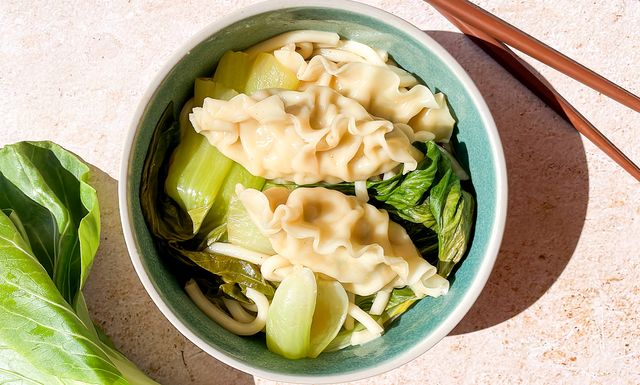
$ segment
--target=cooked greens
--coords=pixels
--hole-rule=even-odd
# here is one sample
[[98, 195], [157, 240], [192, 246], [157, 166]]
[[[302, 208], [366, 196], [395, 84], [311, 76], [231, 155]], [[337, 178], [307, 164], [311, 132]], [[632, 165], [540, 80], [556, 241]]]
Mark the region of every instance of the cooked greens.
[[306, 357], [310, 347], [310, 334], [315, 310], [318, 291], [316, 280], [313, 272], [308, 268], [304, 267], [286, 276], [281, 283], [269, 309], [266, 325], [266, 340], [268, 349], [287, 358], [296, 359]]
[[369, 194], [382, 204], [380, 208], [388, 210], [390, 214], [401, 218], [398, 223], [407, 222], [421, 224], [425, 227], [419, 231], [413, 226], [408, 226], [410, 235], [424, 256], [428, 258], [426, 254], [430, 254], [434, 244], [429, 245], [434, 239], [433, 234], [437, 233], [438, 257], [437, 267], [438, 274], [446, 278], [465, 253], [469, 241], [474, 208], [474, 201], [472, 195], [462, 189], [460, 181], [452, 169], [450, 159], [438, 146], [434, 141], [413, 144], [426, 155], [415, 170], [404, 175], [399, 174], [387, 181], [367, 183]]
[[213, 81], [238, 92], [250, 95], [256, 91], [262, 89], [275, 87], [289, 89], [296, 89], [298, 82], [296, 74], [284, 67], [272, 54], [262, 53], [252, 56], [243, 52], [238, 52], [228, 51], [221, 59], [213, 77]]
[[[222, 187], [226, 175], [228, 174], [233, 162], [218, 151], [215, 147], [210, 145], [206, 137], [195, 132], [189, 120], [186, 112], [179, 117], [180, 133], [180, 141], [172, 154], [171, 164], [168, 170], [165, 186], [166, 194], [177, 202], [183, 210], [187, 212], [193, 224], [193, 234], [197, 234]], [[195, 84], [195, 92], [201, 96], [208, 92], [213, 92], [213, 97], [233, 96], [223, 87], [209, 87], [211, 82], [198, 80]], [[209, 178], [202, 178], [204, 174], [212, 176]], [[193, 100], [189, 106], [197, 106]]]
[[429, 198], [429, 203], [436, 222], [435, 229], [438, 235], [438, 262], [437, 266], [439, 274], [445, 277], [449, 275], [455, 264], [459, 262], [465, 251], [470, 238], [474, 201], [472, 196], [461, 188], [460, 182], [452, 170], [448, 170], [438, 184], [432, 188]]

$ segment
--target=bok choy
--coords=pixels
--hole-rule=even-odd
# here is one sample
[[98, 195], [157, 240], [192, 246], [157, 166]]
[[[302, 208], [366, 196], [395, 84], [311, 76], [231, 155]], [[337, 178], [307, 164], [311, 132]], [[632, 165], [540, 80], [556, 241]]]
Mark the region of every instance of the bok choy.
[[[188, 118], [188, 114], [198, 101], [190, 100], [181, 115], [179, 121], [181, 135], [179, 144], [173, 153], [165, 184], [167, 194], [179, 204], [181, 208], [189, 214], [193, 225], [193, 235], [198, 232], [214, 202], [216, 197], [222, 186], [222, 182], [232, 166], [233, 162], [222, 154], [208, 142], [207, 138], [195, 132]], [[216, 84], [211, 88], [211, 82], [200, 79], [195, 82], [195, 93], [204, 100], [205, 92], [212, 92], [214, 97], [233, 96], [227, 89]], [[204, 174], [213, 176], [209, 178], [202, 178]]]
[[0, 278], [0, 383], [29, 382], [44, 384], [156, 384], [114, 348], [112, 343], [92, 322], [81, 290], [86, 282], [99, 243], [100, 233], [99, 206], [95, 190], [87, 183], [89, 168], [73, 155], [51, 142], [22, 142], [0, 148]]

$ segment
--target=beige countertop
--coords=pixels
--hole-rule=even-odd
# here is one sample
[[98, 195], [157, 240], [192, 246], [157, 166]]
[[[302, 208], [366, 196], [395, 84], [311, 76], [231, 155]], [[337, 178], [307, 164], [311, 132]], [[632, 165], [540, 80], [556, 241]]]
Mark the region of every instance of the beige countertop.
[[[398, 369], [356, 384], [640, 384], [640, 184], [582, 137], [421, 0], [365, 0], [418, 26], [445, 47], [466, 69], [486, 99], [496, 121], [506, 155], [509, 184], [508, 214], [505, 235], [493, 274], [477, 302], [453, 332], [423, 356]], [[178, 333], [150, 300], [134, 271], [125, 246], [118, 210], [117, 187], [122, 150], [130, 121], [145, 88], [172, 52], [205, 25], [254, 1], [204, 0], [177, 1], [157, 0], [58, 1], [2, 0], [0, 8], [0, 145], [23, 140], [54, 140], [89, 163], [100, 201], [103, 227], [101, 245], [85, 292], [93, 318], [125, 355], [161, 384], [271, 384], [224, 365], [200, 350]], [[640, 0], [476, 1], [476, 3], [637, 94], [640, 94]], [[633, 159], [640, 164], [640, 116], [583, 85], [528, 59], [549, 81], [597, 127]]]

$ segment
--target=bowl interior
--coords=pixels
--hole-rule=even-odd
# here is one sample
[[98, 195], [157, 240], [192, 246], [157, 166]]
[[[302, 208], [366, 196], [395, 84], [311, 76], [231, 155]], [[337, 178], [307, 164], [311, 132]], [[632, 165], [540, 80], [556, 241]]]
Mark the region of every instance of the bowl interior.
[[[171, 63], [156, 89], [150, 89], [149, 102], [132, 128], [135, 132], [126, 166], [126, 217], [124, 227], [134, 245], [128, 242], [134, 263], [143, 282], [158, 305], [179, 330], [204, 350], [230, 365], [267, 379], [307, 382], [328, 382], [354, 380], [381, 373], [405, 363], [421, 354], [445, 336], [465, 314], [481, 290], [493, 265], [504, 222], [504, 207], [500, 202], [504, 192], [503, 157], [493, 122], [479, 94], [462, 69], [434, 42], [422, 32], [392, 16], [368, 7], [364, 13], [348, 7], [341, 9], [305, 5], [301, 7], [278, 9], [251, 15], [240, 21], [229, 21], [221, 28], [212, 26], [200, 34], [212, 34], [193, 47], [186, 47], [184, 54], [176, 64]], [[457, 271], [449, 294], [439, 298], [424, 298], [406, 313], [379, 339], [364, 345], [322, 355], [315, 359], [288, 360], [268, 351], [262, 338], [240, 337], [227, 332], [201, 312], [190, 300], [168, 267], [158, 256], [142, 215], [139, 198], [141, 172], [152, 134], [163, 112], [170, 102], [174, 102], [177, 115], [182, 105], [193, 95], [193, 79], [198, 76], [211, 76], [221, 56], [229, 49], [242, 50], [277, 34], [296, 29], [312, 29], [338, 32], [342, 37], [356, 40], [386, 50], [405, 69], [421, 78], [432, 90], [445, 92], [458, 121], [455, 146], [462, 163], [470, 172], [477, 200], [477, 218], [470, 250]]]

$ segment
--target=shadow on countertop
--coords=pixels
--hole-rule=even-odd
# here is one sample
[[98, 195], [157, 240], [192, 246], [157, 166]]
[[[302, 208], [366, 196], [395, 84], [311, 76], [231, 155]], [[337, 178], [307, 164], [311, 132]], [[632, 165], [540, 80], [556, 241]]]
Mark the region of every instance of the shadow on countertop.
[[100, 207], [102, 226], [100, 244], [90, 275], [83, 290], [93, 322], [101, 328], [114, 343], [119, 350], [150, 377], [161, 384], [174, 385], [217, 384], [254, 385], [253, 376], [235, 369], [221, 362], [204, 352], [194, 345], [175, 329], [154, 304], [142, 285], [134, 269], [127, 250], [119, 214], [118, 195], [118, 182], [100, 169], [90, 165], [91, 170], [89, 183], [97, 190]]
[[468, 313], [450, 334], [455, 336], [487, 328], [512, 318], [532, 305], [552, 286], [564, 270], [575, 250], [586, 218], [589, 188], [587, 160], [580, 134], [522, 85], [498, 64], [462, 34], [442, 31], [424, 31], [445, 48], [462, 66], [470, 76], [484, 97], [496, 123], [503, 147], [506, 160], [509, 193], [506, 225], [503, 239], [493, 271], [483, 291]]

